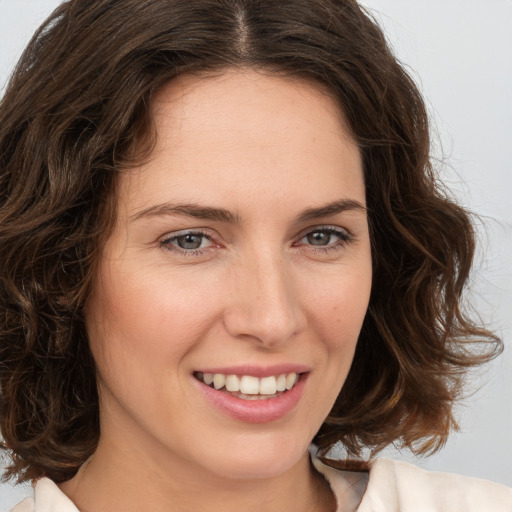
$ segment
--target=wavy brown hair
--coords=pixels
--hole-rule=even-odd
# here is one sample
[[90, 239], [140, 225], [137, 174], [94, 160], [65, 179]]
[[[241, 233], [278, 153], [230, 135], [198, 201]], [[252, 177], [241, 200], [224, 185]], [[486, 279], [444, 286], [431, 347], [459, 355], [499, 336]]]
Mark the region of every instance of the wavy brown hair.
[[502, 349], [499, 340], [464, 316], [460, 306], [474, 251], [474, 231], [468, 214], [447, 197], [437, 183], [429, 155], [429, 126], [424, 104], [415, 84], [396, 60], [375, 20], [353, 0], [73, 0], [63, 3], [37, 31], [13, 73], [0, 106], [0, 420], [5, 449], [13, 456], [8, 475], [25, 481], [45, 475], [58, 482], [69, 479], [95, 450], [99, 436], [99, 415], [94, 363], [88, 345], [83, 314], [101, 247], [114, 224], [117, 175], [149, 154], [154, 138], [150, 116], [150, 104], [157, 89], [184, 72], [204, 74], [242, 67], [307, 79], [323, 86], [340, 104], [363, 156], [374, 270], [372, 294], [351, 371], [333, 409], [314, 440], [324, 454], [340, 440], [355, 457], [364, 446], [376, 451], [395, 441], [422, 453], [439, 447], [455, 424], [451, 410], [466, 369], [491, 358]]

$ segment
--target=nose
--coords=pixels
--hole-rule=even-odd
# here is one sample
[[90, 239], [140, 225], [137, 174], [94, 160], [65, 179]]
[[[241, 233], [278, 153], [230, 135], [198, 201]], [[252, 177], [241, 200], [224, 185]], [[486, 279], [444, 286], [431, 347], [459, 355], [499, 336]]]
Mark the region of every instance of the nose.
[[306, 317], [300, 302], [297, 291], [297, 285], [290, 270], [281, 255], [263, 256], [260, 252], [259, 257], [252, 258], [232, 273], [230, 285], [231, 292], [224, 314], [224, 324], [226, 329], [231, 336], [242, 339], [253, 340], [262, 346], [270, 348], [280, 346], [304, 330], [306, 323]]

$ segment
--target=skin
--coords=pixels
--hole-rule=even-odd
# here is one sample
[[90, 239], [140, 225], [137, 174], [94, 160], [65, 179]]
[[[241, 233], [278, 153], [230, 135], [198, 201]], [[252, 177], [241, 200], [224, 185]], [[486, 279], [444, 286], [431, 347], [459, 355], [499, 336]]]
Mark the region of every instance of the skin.
[[[208, 78], [185, 76], [163, 88], [154, 99], [152, 109], [158, 140], [149, 162], [120, 176], [117, 224], [105, 247], [86, 313], [91, 348], [97, 365], [100, 400], [101, 435], [97, 452], [78, 474], [61, 487], [83, 512], [146, 510], [150, 502], [152, 511], [205, 511], [222, 502], [222, 511], [273, 511], [330, 510], [334, 504], [326, 483], [311, 469], [307, 448], [333, 404], [347, 376], [368, 303], [371, 285], [371, 255], [365, 204], [365, 189], [360, 154], [334, 101], [315, 85], [244, 69]], [[288, 414], [274, 421], [254, 424], [232, 419], [205, 399], [192, 372], [207, 367], [250, 364], [262, 367], [281, 363], [306, 365], [309, 373], [299, 402]], [[193, 217], [176, 204], [224, 210], [230, 215]], [[201, 248], [194, 251], [178, 247], [189, 232], [195, 232]], [[343, 211], [319, 211], [323, 206], [350, 200]]]

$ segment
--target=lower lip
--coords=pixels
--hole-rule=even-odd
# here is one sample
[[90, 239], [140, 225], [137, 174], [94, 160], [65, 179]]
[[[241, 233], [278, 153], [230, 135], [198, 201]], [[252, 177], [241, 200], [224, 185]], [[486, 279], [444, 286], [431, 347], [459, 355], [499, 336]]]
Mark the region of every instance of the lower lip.
[[300, 379], [291, 390], [284, 392], [279, 396], [274, 398], [251, 400], [245, 400], [224, 392], [214, 389], [201, 382], [193, 377], [206, 400], [211, 404], [225, 414], [239, 421], [250, 423], [265, 423], [277, 420], [287, 415], [298, 403], [302, 395], [307, 378], [309, 374], [301, 374]]

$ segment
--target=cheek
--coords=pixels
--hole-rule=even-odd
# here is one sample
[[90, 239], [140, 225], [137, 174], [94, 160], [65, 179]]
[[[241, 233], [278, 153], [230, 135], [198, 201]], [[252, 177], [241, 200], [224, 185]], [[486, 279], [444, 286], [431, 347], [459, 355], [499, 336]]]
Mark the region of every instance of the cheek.
[[104, 360], [108, 371], [125, 366], [139, 366], [140, 361], [150, 361], [153, 367], [166, 364], [179, 358], [193, 347], [209, 327], [216, 314], [214, 308], [216, 302], [211, 289], [199, 289], [195, 286], [191, 288], [189, 282], [182, 282], [178, 279], [167, 280], [163, 271], [144, 272], [127, 271], [120, 265], [112, 265], [110, 270], [100, 275], [99, 281], [86, 307], [86, 319], [91, 348], [100, 369]]
[[334, 275], [315, 292], [310, 294], [310, 302], [314, 308], [311, 321], [332, 349], [342, 349], [346, 344], [355, 346], [368, 306], [371, 287], [371, 265], [367, 264], [359, 270], [347, 272], [340, 272]]

